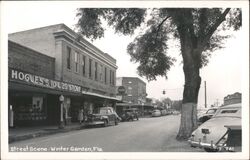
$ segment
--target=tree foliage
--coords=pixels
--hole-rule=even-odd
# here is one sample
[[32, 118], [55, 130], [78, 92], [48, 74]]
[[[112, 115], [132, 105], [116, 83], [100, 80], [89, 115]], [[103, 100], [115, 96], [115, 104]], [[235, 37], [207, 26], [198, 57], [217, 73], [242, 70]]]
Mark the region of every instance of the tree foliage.
[[[221, 30], [227, 30], [231, 28], [237, 30], [240, 28], [242, 19], [241, 9], [237, 8], [232, 9], [228, 8], [227, 9], [219, 8], [155, 8], [151, 9], [143, 8], [79, 8], [77, 14], [78, 20], [77, 27], [79, 32], [88, 38], [93, 39], [104, 37], [105, 29], [103, 25], [103, 21], [106, 21], [108, 26], [112, 26], [116, 33], [120, 33], [126, 35], [133, 35], [137, 29], [143, 26], [146, 29], [142, 32], [128, 45], [127, 50], [131, 57], [131, 61], [139, 63], [138, 71], [140, 76], [144, 76], [149, 80], [155, 80], [157, 76], [165, 76], [167, 79], [167, 74], [171, 67], [176, 60], [168, 54], [168, 43], [170, 39], [175, 38], [180, 39], [180, 32], [184, 31], [189, 33], [192, 40], [191, 44], [193, 48], [200, 47], [196, 49], [203, 51], [195, 56], [195, 60], [199, 68], [207, 65], [209, 57], [214, 51], [223, 47], [224, 41], [227, 38], [231, 36], [228, 35], [219, 34]], [[224, 23], [220, 26], [223, 21]]]
[[167, 79], [167, 74], [175, 60], [168, 52], [168, 44], [171, 39], [177, 39], [179, 42], [180, 49], [183, 60], [183, 69], [185, 77], [185, 81], [181, 112], [182, 110], [180, 128], [177, 137], [178, 140], [185, 140], [189, 138], [192, 132], [197, 126], [197, 108], [198, 95], [201, 83], [200, 70], [203, 66], [207, 65], [210, 56], [214, 51], [223, 47], [225, 41], [230, 35], [220, 31], [232, 29], [237, 30], [241, 28], [242, 14], [241, 9], [237, 8], [232, 9], [230, 8], [222, 9], [224, 8], [155, 8], [151, 9], [139, 8], [103, 8], [101, 9], [79, 9], [78, 16], [79, 20], [77, 25], [80, 33], [91, 39], [99, 38], [104, 36], [104, 30], [102, 22], [107, 20], [107, 25], [113, 27], [116, 33], [120, 33], [126, 35], [130, 35], [134, 34], [136, 29], [140, 28], [144, 30], [138, 34], [134, 41], [128, 45], [127, 50], [131, 57], [131, 60], [139, 63], [138, 71], [140, 76], [144, 76], [149, 80], [155, 80], [157, 76], [165, 76]]

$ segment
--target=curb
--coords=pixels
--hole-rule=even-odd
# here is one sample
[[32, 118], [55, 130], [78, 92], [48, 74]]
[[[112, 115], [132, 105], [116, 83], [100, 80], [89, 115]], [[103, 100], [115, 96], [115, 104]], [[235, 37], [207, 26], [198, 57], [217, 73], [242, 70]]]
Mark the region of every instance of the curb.
[[45, 136], [59, 133], [63, 133], [75, 130], [80, 130], [85, 128], [85, 126], [79, 126], [75, 127], [69, 128], [60, 129], [56, 129], [48, 131], [44, 130], [46, 129], [36, 132], [38, 133], [27, 134], [25, 135], [9, 136], [9, 144], [17, 141], [20, 141], [34, 138], [41, 137]]

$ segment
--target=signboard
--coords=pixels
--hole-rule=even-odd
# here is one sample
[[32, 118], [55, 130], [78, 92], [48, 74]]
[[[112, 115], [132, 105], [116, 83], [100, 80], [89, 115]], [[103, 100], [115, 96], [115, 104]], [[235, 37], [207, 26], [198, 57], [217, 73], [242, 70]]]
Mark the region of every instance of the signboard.
[[20, 81], [29, 84], [46, 88], [55, 89], [64, 91], [73, 92], [81, 93], [81, 86], [71, 84], [54, 80], [49, 79], [39, 76], [27, 73], [21, 71], [13, 70], [15, 69], [10, 69], [9, 76], [9, 80]]
[[124, 86], [119, 86], [118, 89], [118, 93], [121, 94], [125, 94], [126, 90]]

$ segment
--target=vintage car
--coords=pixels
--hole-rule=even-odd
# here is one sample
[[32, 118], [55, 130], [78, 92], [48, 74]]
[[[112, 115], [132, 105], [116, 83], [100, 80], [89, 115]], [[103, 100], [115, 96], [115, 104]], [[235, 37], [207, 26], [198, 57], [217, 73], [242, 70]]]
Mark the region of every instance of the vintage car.
[[121, 116], [122, 121], [128, 121], [139, 120], [139, 116], [138, 109], [136, 108], [130, 108], [132, 109], [127, 109], [123, 110], [123, 114]]
[[87, 119], [85, 123], [86, 126], [99, 125], [101, 125], [105, 127], [109, 125], [117, 125], [118, 123], [121, 119], [116, 113], [112, 107], [101, 107], [97, 112], [97, 113], [87, 115]]
[[218, 108], [216, 107], [208, 109], [205, 113], [198, 117], [198, 121], [200, 125], [201, 124], [205, 122], [211, 118], [216, 112]]
[[156, 109], [154, 111], [153, 109], [152, 116], [153, 117], [157, 117], [161, 116], [161, 111]]
[[241, 150], [241, 103], [236, 103], [238, 104], [233, 104], [222, 106], [218, 109], [213, 117], [198, 127], [192, 134], [189, 140], [189, 144], [190, 143], [192, 147], [198, 147], [202, 148], [206, 151], [210, 152], [211, 151], [237, 151]]

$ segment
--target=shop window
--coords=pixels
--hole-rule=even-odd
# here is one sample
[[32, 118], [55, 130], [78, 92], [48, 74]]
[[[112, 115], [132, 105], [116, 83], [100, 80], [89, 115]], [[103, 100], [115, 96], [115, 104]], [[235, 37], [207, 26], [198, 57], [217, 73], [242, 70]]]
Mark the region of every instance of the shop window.
[[71, 69], [71, 48], [69, 47], [67, 47], [67, 68], [70, 69]]
[[35, 122], [47, 120], [47, 116], [46, 99], [42, 96], [15, 96], [15, 94], [12, 98], [12, 100], [11, 105], [13, 106], [14, 116], [14, 120], [17, 125], [32, 125], [36, 124]]

